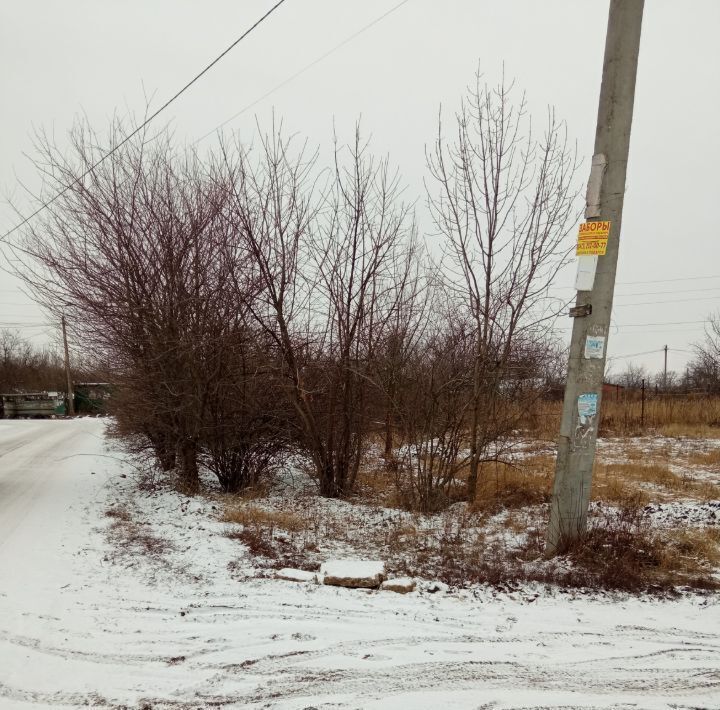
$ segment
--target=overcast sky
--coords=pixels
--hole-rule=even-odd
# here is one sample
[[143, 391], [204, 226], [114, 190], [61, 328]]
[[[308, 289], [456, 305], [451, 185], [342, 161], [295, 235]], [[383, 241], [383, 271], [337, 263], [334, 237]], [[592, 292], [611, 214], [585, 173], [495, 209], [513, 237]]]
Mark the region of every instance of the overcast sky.
[[[340, 135], [349, 137], [359, 116], [376, 153], [388, 153], [423, 211], [424, 146], [433, 140], [439, 106], [455, 109], [479, 62], [489, 83], [497, 81], [504, 69], [527, 93], [531, 112], [541, 120], [548, 105], [554, 106], [585, 159], [584, 182], [592, 153], [608, 7], [606, 0], [409, 0], [316, 65], [264, 98], [272, 89], [394, 7], [400, 0], [288, 0], [157, 120], [171, 123], [179, 139], [197, 140], [252, 104], [224, 127], [251, 138], [255, 119], [267, 123], [273, 109], [290, 129], [327, 148], [335, 124]], [[613, 323], [608, 346], [615, 372], [631, 360], [655, 371], [662, 367], [662, 346], [670, 345], [669, 369], [683, 369], [692, 343], [703, 337], [703, 319], [720, 308], [720, 248], [715, 224], [719, 185], [720, 43], [715, 39], [720, 19], [719, 0], [646, 0]], [[115, 112], [141, 114], [148, 94], [158, 107], [275, 3], [271, 0], [62, 0], [0, 0], [3, 129], [0, 133], [0, 188], [26, 209], [18, 178], [34, 189], [39, 184], [25, 154], [31, 154], [33, 126], [52, 130], [61, 146], [77, 114], [84, 113], [101, 131]], [[39, 341], [55, 336], [42, 325], [46, 319], [9, 275], [0, 271], [0, 324], [18, 323], [22, 333]], [[5, 202], [0, 208], [0, 230], [4, 233], [19, 220]], [[558, 287], [571, 296], [575, 268], [563, 275]], [[628, 359], [624, 355], [656, 351]]]

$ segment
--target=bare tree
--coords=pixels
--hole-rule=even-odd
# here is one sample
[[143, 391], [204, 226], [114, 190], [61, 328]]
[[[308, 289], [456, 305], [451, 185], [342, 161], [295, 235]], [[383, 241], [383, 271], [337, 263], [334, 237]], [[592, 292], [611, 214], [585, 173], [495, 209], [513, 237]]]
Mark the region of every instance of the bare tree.
[[417, 348], [421, 346], [432, 320], [433, 300], [436, 282], [427, 262], [426, 254], [414, 240], [409, 239], [403, 258], [396, 261], [396, 272], [392, 279], [394, 284], [391, 298], [395, 305], [375, 349], [373, 381], [379, 397], [372, 416], [378, 421], [382, 421], [384, 432], [383, 456], [390, 465], [395, 464], [395, 447], [396, 431], [405, 410], [406, 388], [413, 378], [412, 367]]
[[628, 363], [622, 373], [618, 376], [619, 384], [630, 390], [640, 390], [644, 380], [649, 386], [650, 380], [650, 375], [646, 367], [642, 365], [637, 365], [633, 363]]
[[[169, 133], [143, 134], [125, 143], [128, 131], [116, 120], [106, 141], [82, 123], [73, 130], [71, 156], [65, 157], [46, 136], [40, 136], [38, 165], [48, 180], [49, 187], [61, 193], [26, 239], [26, 248], [37, 260], [24, 274], [50, 312], [66, 312], [80, 339], [100, 359], [111, 364], [118, 390], [116, 411], [123, 428], [146, 437], [163, 468], [172, 469], [178, 461], [182, 485], [189, 490], [198, 489], [198, 457], [209, 428], [209, 405], [227, 368], [225, 345], [244, 329], [242, 310], [228, 298], [225, 286], [238, 264], [227, 259], [226, 245], [230, 232], [226, 206], [227, 192], [218, 189], [217, 180], [207, 174], [194, 153], [173, 150]], [[118, 147], [105, 161], [98, 160], [107, 150], [105, 144]]]
[[406, 293], [402, 286], [407, 284], [412, 266], [408, 253], [412, 248], [413, 225], [408, 207], [399, 201], [400, 188], [397, 173], [391, 173], [387, 159], [375, 161], [356, 128], [354, 143], [348, 147], [345, 161], [336, 143], [334, 183], [321, 216], [317, 238], [311, 246], [318, 277], [318, 291], [327, 314], [321, 347], [328, 357], [326, 402], [324, 407], [325, 459], [321, 488], [326, 494], [340, 495], [354, 486], [373, 409], [373, 401], [380, 393], [372, 386], [379, 349], [393, 325]]
[[48, 348], [36, 349], [15, 330], [3, 329], [0, 332], [0, 392], [7, 393], [23, 391], [62, 391], [65, 382], [62, 358], [58, 352]]
[[704, 340], [694, 346], [695, 354], [688, 366], [688, 374], [693, 388], [702, 390], [708, 393], [715, 394], [720, 393], [720, 313], [710, 315], [706, 324]]
[[474, 352], [473, 338], [459, 314], [446, 313], [446, 317], [437, 319], [429, 325], [423, 337], [411, 351], [406, 372], [408, 378], [402, 383], [397, 401], [397, 417], [400, 423], [401, 437], [396, 475], [396, 482], [399, 496], [406, 506], [426, 512], [436, 511], [449, 501], [460, 472], [468, 462], [463, 452], [467, 431], [468, 414], [472, 405], [472, 364]]
[[429, 203], [436, 227], [447, 247], [445, 266], [450, 286], [474, 323], [475, 348], [472, 382], [472, 408], [469, 425], [470, 450], [469, 497], [475, 496], [479, 464], [486, 450], [501, 433], [497, 416], [498, 396], [512, 366], [514, 345], [520, 340], [543, 339], [546, 320], [558, 309], [548, 296], [548, 288], [569, 253], [566, 238], [576, 219], [575, 153], [568, 147], [564, 126], [550, 110], [542, 136], [535, 138], [523, 95], [515, 106], [512, 100], [513, 88], [504, 82], [493, 88], [482, 83], [480, 73], [455, 117], [452, 143], [446, 142], [440, 120], [437, 140], [427, 159], [431, 180], [428, 190]]
[[251, 254], [261, 291], [252, 312], [275, 344], [282, 361], [282, 380], [296, 414], [298, 438], [311, 458], [322, 495], [339, 496], [351, 489], [355, 482], [368, 429], [368, 394], [376, 351], [397, 304], [398, 263], [404, 263], [404, 239], [413, 230], [408, 208], [398, 203], [398, 176], [390, 173], [387, 161], [375, 162], [357, 132], [346, 160], [336, 144], [335, 165], [323, 190], [316, 188], [314, 178], [318, 173], [315, 155], [306, 158], [304, 149], [294, 154], [290, 141], [275, 131], [261, 141], [261, 157], [255, 166], [248, 152], [240, 146], [233, 152], [225, 151], [226, 163], [233, 182], [235, 202], [234, 224]]

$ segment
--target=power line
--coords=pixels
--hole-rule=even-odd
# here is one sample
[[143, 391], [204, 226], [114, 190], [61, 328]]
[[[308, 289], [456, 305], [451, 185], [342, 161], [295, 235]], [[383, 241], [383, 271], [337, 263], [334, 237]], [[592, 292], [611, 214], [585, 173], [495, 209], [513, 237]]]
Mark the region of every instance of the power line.
[[[718, 292], [720, 286], [714, 286], [714, 287], [695, 289], [688, 289], [682, 288], [673, 290], [653, 291], [647, 292], [647, 291], [630, 294], [617, 294], [615, 298], [630, 297], [657, 295], [664, 295], [678, 293], [692, 293], [711, 292], [709, 291]], [[720, 298], [720, 293], [718, 293], [718, 297]]]
[[[640, 285], [656, 283], [665, 283], [689, 281], [720, 279], [720, 276], [697, 276], [685, 277], [677, 279], [664, 279], [649, 281], [618, 282], [624, 285]], [[650, 292], [641, 291], [633, 294], [617, 294], [616, 297], [627, 297], [670, 293], [715, 291], [720, 289], [720, 284], [713, 287], [700, 289], [691, 289], [687, 290], [682, 287], [668, 291]], [[550, 289], [578, 291], [574, 286], [566, 285], [554, 285]]]
[[[631, 323], [621, 324], [611, 323], [611, 329], [621, 329], [629, 327], [645, 327], [671, 325], [689, 325], [704, 324], [711, 321], [707, 319], [702, 319], [704, 320], [690, 321], [653, 322], [651, 323]], [[566, 330], [570, 328], [569, 327], [558, 328]]]
[[[714, 300], [718, 300], [720, 303], [720, 296], [716, 296], [694, 297], [693, 298], [677, 299], [643, 302], [615, 304], [614, 307], [624, 307], [648, 305], [665, 304], [671, 303], [692, 302]], [[645, 294], [634, 294], [638, 296]]]
[[403, 0], [352, 34], [280, 83], [276, 85], [264, 94], [199, 138], [193, 144], [199, 143], [259, 103], [309, 70], [332, 54], [346, 45], [394, 12], [410, 0]]
[[6, 329], [9, 328], [44, 328], [49, 327], [53, 325], [52, 323], [44, 322], [13, 321], [6, 321], [4, 322], [0, 322], [0, 328]]
[[1, 236], [0, 242], [5, 240], [11, 234], [26, 224], [60, 197], [76, 184], [92, 172], [103, 162], [136, 135], [205, 74], [226, 55], [274, 12], [280, 6], [287, 0], [278, 0], [269, 10], [194, 77], [133, 131], [83, 173], [64, 187], [51, 198], [42, 204], [32, 213]]
[[624, 359], [641, 356], [645, 355], [658, 353], [662, 352], [662, 349], [654, 349], [656, 350], [647, 351], [636, 353], [621, 355], [615, 355], [608, 357], [608, 360], [620, 359]]
[[622, 328], [627, 327], [644, 327], [668, 325], [684, 325], [703, 324], [711, 321], [707, 319], [702, 319], [704, 320], [690, 321], [657, 322], [649, 323], [635, 323], [610, 325], [613, 327]]
[[626, 336], [641, 335], [645, 336], [651, 334], [658, 334], [665, 335], [673, 333], [687, 334], [687, 337], [697, 334], [702, 334], [703, 332], [702, 327], [695, 327], [693, 328], [665, 328], [653, 329], [641, 328], [624, 329], [616, 334]]
[[663, 279], [640, 281], [617, 282], [618, 285], [631, 285], [642, 284], [661, 283], [682, 281], [695, 280], [699, 280], [720, 279], [720, 274], [716, 275], [704, 276], [693, 276]]

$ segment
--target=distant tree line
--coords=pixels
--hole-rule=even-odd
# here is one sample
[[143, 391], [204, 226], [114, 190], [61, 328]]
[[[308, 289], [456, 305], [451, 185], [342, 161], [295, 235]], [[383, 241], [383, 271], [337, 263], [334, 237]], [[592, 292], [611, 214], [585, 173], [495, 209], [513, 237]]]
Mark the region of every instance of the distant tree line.
[[[197, 490], [201, 466], [214, 472], [225, 491], [235, 491], [254, 483], [288, 451], [299, 451], [309, 463], [323, 496], [342, 496], [353, 489], [369, 446], [377, 446], [408, 503], [430, 511], [457, 490], [461, 470], [467, 496], [473, 496], [482, 462], [499, 456], [511, 435], [539, 397], [556, 383], [560, 358], [551, 330], [560, 305], [548, 296], [548, 287], [568, 256], [568, 236], [577, 219], [574, 152], [567, 145], [563, 126], [551, 112], [540, 135], [532, 131], [523, 99], [513, 102], [507, 86], [487, 87], [478, 78], [446, 133], [442, 121], [427, 157], [427, 200], [433, 228], [421, 236], [413, 208], [389, 159], [375, 157], [358, 127], [347, 146], [336, 139], [330, 165], [321, 165], [317, 154], [274, 123], [249, 146], [235, 136], [202, 153], [175, 145], [169, 132], [146, 130], [124, 143], [129, 131], [117, 120], [105, 137], [81, 123], [72, 131], [70, 151], [60, 150], [48, 135], [38, 137], [39, 165], [50, 191], [64, 190], [28, 232], [23, 247], [35, 257], [24, 275], [50, 312], [64, 312], [86, 348], [105, 364], [115, 387], [114, 404], [119, 430], [152, 454], [160, 468], [176, 472], [184, 489]], [[96, 166], [111, 146], [120, 147]]]
[[720, 312], [709, 316], [705, 329], [704, 339], [694, 346], [694, 355], [687, 367], [686, 374], [689, 387], [715, 395], [720, 395]]
[[17, 331], [3, 328], [0, 332], [0, 394], [33, 391], [62, 391], [66, 389], [63, 361], [59, 354], [51, 348], [36, 348]]
[[622, 372], [615, 376], [610, 376], [610, 380], [628, 390], [639, 391], [644, 384], [647, 392], [720, 396], [720, 314], [710, 314], [707, 319], [704, 336], [701, 340], [693, 345], [691, 356], [683, 371], [674, 370], [651, 372], [646, 366], [629, 363]]

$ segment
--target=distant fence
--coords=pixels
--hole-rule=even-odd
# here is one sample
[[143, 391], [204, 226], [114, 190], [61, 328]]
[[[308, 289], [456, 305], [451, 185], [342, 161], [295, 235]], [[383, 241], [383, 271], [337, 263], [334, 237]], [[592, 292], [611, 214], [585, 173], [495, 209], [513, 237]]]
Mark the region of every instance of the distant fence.
[[655, 392], [647, 389], [644, 394], [640, 391], [625, 392], [620, 398], [604, 397], [601, 408], [601, 429], [607, 429], [625, 431], [636, 428], [659, 428], [671, 426], [698, 427], [720, 427], [720, 397], [702, 394], [672, 393]]
[[[609, 390], [604, 388], [600, 409], [600, 435], [625, 434], [641, 434], [654, 430], [671, 435], [687, 435], [707, 433], [707, 429], [716, 429], [720, 437], [720, 396], [697, 393], [664, 393], [646, 389], [644, 396], [640, 389]], [[520, 426], [531, 435], [554, 440], [558, 437], [562, 407], [562, 401], [540, 400], [522, 416]]]

